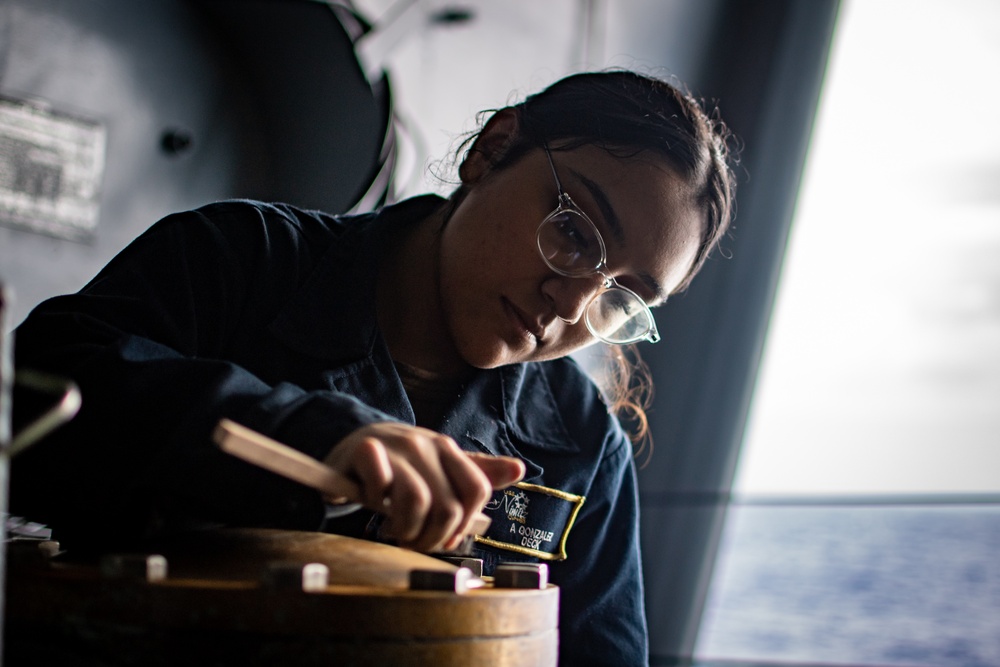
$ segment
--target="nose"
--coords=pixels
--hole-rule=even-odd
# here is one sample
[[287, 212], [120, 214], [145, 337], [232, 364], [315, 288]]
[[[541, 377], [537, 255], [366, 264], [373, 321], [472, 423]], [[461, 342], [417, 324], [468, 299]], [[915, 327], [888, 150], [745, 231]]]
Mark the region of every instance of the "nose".
[[581, 277], [572, 277], [555, 275], [546, 280], [542, 286], [542, 291], [553, 306], [556, 316], [560, 319], [570, 324], [575, 324], [581, 320], [587, 307], [594, 297], [603, 289], [604, 283], [602, 276], [597, 273]]

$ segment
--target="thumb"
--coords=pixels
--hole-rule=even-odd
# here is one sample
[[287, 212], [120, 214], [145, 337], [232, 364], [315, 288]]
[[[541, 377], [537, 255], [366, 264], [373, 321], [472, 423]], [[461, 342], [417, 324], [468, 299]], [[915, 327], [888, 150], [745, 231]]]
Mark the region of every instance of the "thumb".
[[497, 456], [475, 453], [468, 453], [471, 460], [480, 468], [490, 481], [494, 489], [501, 489], [520, 481], [524, 476], [526, 470], [524, 464], [520, 459], [504, 456]]

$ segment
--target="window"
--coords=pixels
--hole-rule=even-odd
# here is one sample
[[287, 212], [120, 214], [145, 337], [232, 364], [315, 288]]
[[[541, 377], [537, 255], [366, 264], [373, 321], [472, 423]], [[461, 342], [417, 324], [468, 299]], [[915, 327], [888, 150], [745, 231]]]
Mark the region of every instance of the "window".
[[989, 1], [869, 0], [843, 6], [735, 489], [738, 501], [731, 509], [696, 653], [703, 660], [746, 660], [864, 665], [1000, 665], [1000, 410], [1000, 124], [995, 120], [999, 106], [1000, 5]]

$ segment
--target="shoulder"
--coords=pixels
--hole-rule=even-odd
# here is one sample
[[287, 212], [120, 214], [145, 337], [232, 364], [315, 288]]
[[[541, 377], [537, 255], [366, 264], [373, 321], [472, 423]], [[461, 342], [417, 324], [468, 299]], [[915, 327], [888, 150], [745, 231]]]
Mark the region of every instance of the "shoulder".
[[420, 218], [433, 208], [440, 206], [443, 201], [440, 197], [425, 195], [398, 202], [368, 213], [350, 213], [334, 214], [318, 210], [301, 208], [292, 204], [277, 202], [267, 202], [250, 199], [231, 199], [212, 202], [197, 208], [169, 215], [155, 224], [152, 229], [181, 226], [198, 226], [216, 228], [228, 234], [257, 234], [270, 235], [282, 233], [305, 238], [334, 238], [366, 229], [377, 219], [382, 218], [395, 223], [407, 218]]
[[314, 240], [335, 238], [351, 227], [353, 222], [358, 221], [365, 216], [353, 216], [333, 215], [320, 211], [303, 209], [286, 203], [271, 203], [247, 199], [234, 199], [214, 202], [195, 209], [168, 216], [159, 225], [200, 225], [218, 230], [228, 236], [259, 236], [279, 242], [284, 238]]
[[171, 214], [158, 221], [131, 244], [127, 254], [134, 256], [145, 249], [160, 254], [175, 254], [182, 259], [231, 267], [236, 270], [255, 272], [266, 262], [270, 271], [283, 267], [288, 270], [303, 271], [316, 264], [325, 252], [351, 229], [362, 226], [364, 216], [345, 216], [304, 209], [282, 203], [270, 203], [248, 199], [232, 199], [214, 202], [192, 209]]

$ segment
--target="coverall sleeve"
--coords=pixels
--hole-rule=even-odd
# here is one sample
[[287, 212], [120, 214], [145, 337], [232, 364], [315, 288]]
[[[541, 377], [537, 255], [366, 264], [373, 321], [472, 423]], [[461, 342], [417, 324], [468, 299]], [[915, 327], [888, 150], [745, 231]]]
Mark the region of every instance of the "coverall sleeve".
[[318, 529], [325, 509], [318, 493], [233, 458], [216, 448], [209, 437], [219, 419], [226, 416], [321, 459], [339, 439], [362, 424], [392, 419], [346, 394], [261, 379], [230, 359], [228, 351], [234, 339], [258, 323], [258, 310], [275, 308], [299, 284], [319, 253], [291, 218], [250, 203], [213, 206], [163, 219], [126, 248], [79, 293], [52, 299], [38, 306], [15, 332], [16, 365], [60, 375], [78, 383], [83, 399], [80, 414], [56, 433], [13, 459], [11, 474], [11, 511], [52, 526], [55, 538], [84, 546], [117, 537], [140, 537], [179, 527], [207, 524]]

